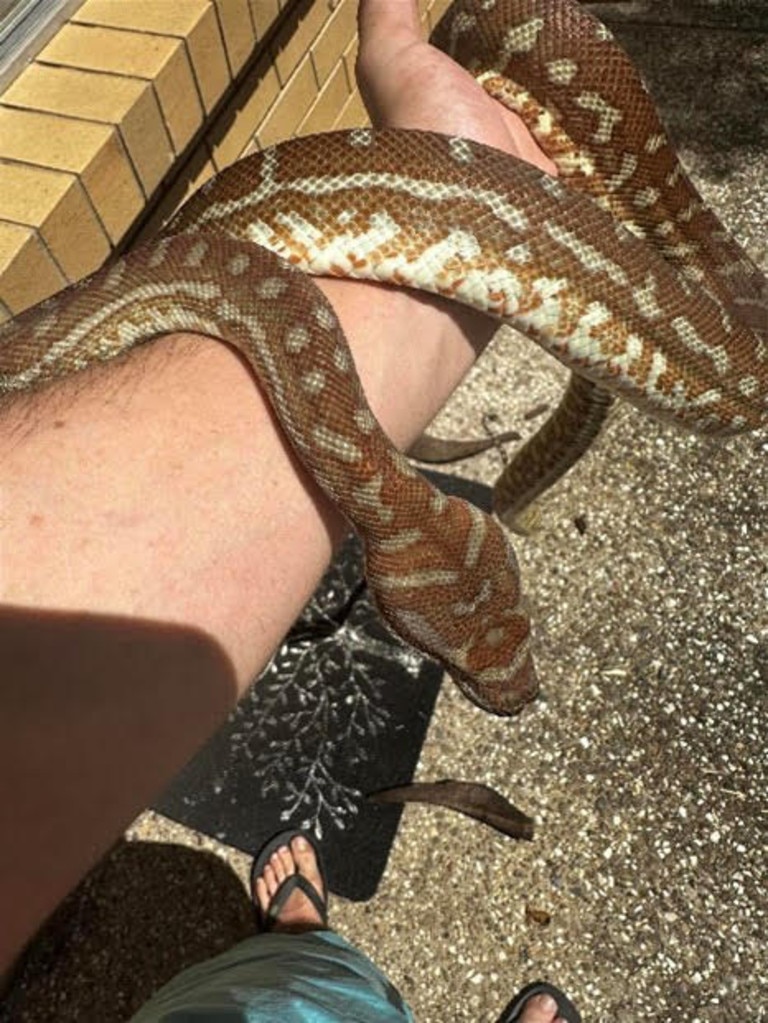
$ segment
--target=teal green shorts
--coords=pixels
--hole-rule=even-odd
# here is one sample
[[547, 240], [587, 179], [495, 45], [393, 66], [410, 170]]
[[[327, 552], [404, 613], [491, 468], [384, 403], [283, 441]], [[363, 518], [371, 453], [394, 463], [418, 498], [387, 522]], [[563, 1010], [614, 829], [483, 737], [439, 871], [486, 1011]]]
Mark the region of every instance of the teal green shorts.
[[414, 1017], [395, 988], [370, 960], [341, 937], [330, 931], [314, 931], [303, 934], [266, 933], [249, 938], [222, 954], [185, 970], [166, 985], [131, 1019], [131, 1023], [305, 1023], [414, 1023]]

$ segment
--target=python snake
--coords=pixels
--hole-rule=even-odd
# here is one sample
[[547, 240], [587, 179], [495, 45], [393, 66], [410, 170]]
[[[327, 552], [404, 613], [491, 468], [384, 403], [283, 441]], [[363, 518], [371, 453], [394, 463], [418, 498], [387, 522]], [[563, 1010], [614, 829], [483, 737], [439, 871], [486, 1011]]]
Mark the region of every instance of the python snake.
[[601, 422], [605, 390], [701, 432], [729, 434], [762, 427], [768, 418], [765, 281], [690, 191], [636, 77], [604, 28], [570, 0], [459, 0], [437, 31], [438, 43], [478, 75], [489, 93], [521, 111], [560, 167], [560, 182], [484, 145], [424, 132], [363, 129], [293, 140], [236, 163], [210, 182], [187, 203], [160, 236], [0, 328], [0, 392], [29, 390], [174, 331], [197, 332], [237, 347], [249, 361], [301, 461], [363, 538], [369, 586], [386, 621], [403, 639], [439, 659], [474, 703], [499, 714], [515, 712], [536, 693], [536, 677], [514, 553], [499, 522], [459, 500], [441, 495], [393, 447], [371, 414], [334, 312], [306, 273], [373, 279], [445, 295], [515, 326], [575, 370], [562, 408], [512, 464], [512, 486], [528, 500], [588, 444], [591, 428], [571, 436], [573, 419]]
[[[754, 368], [737, 384], [760, 409], [768, 338], [768, 282], [700, 197], [681, 164], [637, 69], [602, 24], [570, 0], [469, 0], [456, 5], [431, 40], [480, 78], [488, 92], [521, 116], [558, 169], [559, 177], [570, 189], [586, 193], [633, 233], [654, 246], [663, 259], [683, 275], [680, 313], [670, 321], [688, 348], [722, 364], [737, 348], [754, 354]], [[588, 351], [553, 417], [517, 453], [495, 485], [493, 510], [514, 530], [525, 523], [531, 503], [582, 456], [599, 433], [613, 403], [612, 395], [587, 370], [592, 355]], [[634, 338], [626, 353], [631, 361], [629, 372], [645, 376], [649, 413], [679, 419], [676, 408], [652, 408], [654, 383], [674, 395], [679, 379], [662, 367], [665, 350], [652, 341], [634, 355]], [[709, 292], [729, 315], [725, 327], [714, 321], [707, 335], [694, 327], [686, 313], [685, 281]], [[713, 419], [687, 424], [700, 431], [722, 432], [723, 418], [717, 404], [726, 397], [717, 383], [697, 400], [712, 403]], [[639, 279], [635, 285], [639, 316], [654, 321], [653, 307], [659, 297], [652, 272], [644, 289]], [[750, 350], [743, 339], [726, 337], [734, 320], [752, 334]], [[583, 266], [601, 257], [591, 245], [576, 250]], [[441, 449], [441, 460], [446, 460], [453, 445]], [[764, 399], [757, 423], [764, 421]], [[738, 425], [739, 415], [734, 409], [731, 421]], [[617, 269], [605, 266], [610, 277]]]

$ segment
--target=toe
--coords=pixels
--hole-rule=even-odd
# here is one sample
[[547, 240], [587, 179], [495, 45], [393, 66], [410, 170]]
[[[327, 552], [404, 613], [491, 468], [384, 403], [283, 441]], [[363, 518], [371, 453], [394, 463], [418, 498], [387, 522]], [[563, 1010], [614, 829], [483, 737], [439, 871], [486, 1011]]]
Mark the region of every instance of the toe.
[[279, 886], [274, 870], [270, 862], [266, 865], [262, 876], [266, 887], [267, 892], [270, 898], [273, 896]]
[[520, 1018], [520, 1023], [554, 1023], [557, 1017], [558, 1007], [556, 1001], [551, 995], [544, 994], [534, 996], [527, 1000], [522, 1014]]
[[298, 835], [287, 845], [280, 846], [269, 858], [260, 876], [254, 879], [254, 896], [265, 918], [263, 922], [267, 929], [278, 931], [301, 932], [326, 927], [325, 913], [320, 911], [313, 900], [299, 887], [284, 889], [280, 897], [279, 908], [275, 901], [284, 883], [299, 872], [319, 894], [324, 904], [326, 896], [321, 872], [312, 843]]
[[285, 877], [293, 875], [297, 869], [294, 857], [290, 848], [286, 845], [281, 847], [277, 852], [284, 878]]
[[259, 906], [263, 913], [268, 912], [270, 897], [266, 882], [262, 876], [256, 879], [255, 888], [255, 893]]
[[286, 876], [286, 872], [280, 852], [276, 852], [271, 855], [270, 864], [276, 877], [278, 884], [282, 884]]
[[296, 836], [291, 843], [291, 850], [298, 870], [315, 888], [321, 896], [325, 896], [324, 890], [315, 852], [310, 842], [302, 836]]

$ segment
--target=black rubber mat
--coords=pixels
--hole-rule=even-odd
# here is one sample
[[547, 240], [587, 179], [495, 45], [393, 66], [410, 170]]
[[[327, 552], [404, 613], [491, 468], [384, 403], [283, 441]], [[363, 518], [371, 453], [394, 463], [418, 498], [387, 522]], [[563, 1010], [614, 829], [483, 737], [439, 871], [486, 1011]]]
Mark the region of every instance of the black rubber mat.
[[[369, 598], [363, 576], [360, 546], [353, 537], [340, 553], [271, 664], [231, 714], [229, 720], [189, 764], [154, 806], [158, 811], [186, 825], [251, 854], [276, 832], [292, 826], [311, 828], [320, 841], [331, 890], [347, 898], [360, 901], [373, 897], [384, 870], [403, 808], [370, 804], [365, 795], [380, 789], [406, 784], [412, 779], [441, 682], [442, 668], [399, 642], [386, 630]], [[455, 477], [429, 473], [438, 486], [487, 508], [491, 499], [488, 488]]]

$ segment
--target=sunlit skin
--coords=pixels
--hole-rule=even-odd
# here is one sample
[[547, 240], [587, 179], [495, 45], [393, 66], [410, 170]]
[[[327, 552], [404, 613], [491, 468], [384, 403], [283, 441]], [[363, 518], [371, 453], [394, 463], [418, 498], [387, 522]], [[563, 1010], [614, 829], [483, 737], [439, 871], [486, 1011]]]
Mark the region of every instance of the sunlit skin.
[[[155, 798], [216, 728], [268, 659], [316, 586], [348, 526], [292, 456], [248, 370], [237, 354], [218, 342], [178, 335], [32, 396], [15, 399], [0, 410], [0, 492], [3, 502], [0, 642], [5, 674], [0, 699], [0, 774], [15, 781], [0, 809], [0, 972], [6, 969], [37, 927], [138, 813]], [[405, 448], [422, 433], [494, 332], [485, 319], [400, 291], [350, 281], [322, 280], [320, 286], [337, 310], [373, 410], [396, 444]], [[521, 126], [450, 60], [425, 45], [412, 3], [366, 0], [361, 5], [360, 79], [377, 123], [463, 134], [547, 164]], [[122, 655], [127, 637], [134, 655]]]

